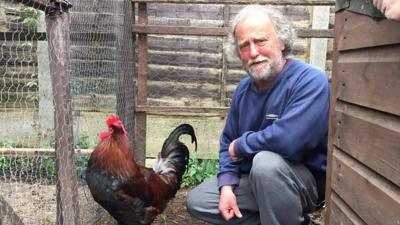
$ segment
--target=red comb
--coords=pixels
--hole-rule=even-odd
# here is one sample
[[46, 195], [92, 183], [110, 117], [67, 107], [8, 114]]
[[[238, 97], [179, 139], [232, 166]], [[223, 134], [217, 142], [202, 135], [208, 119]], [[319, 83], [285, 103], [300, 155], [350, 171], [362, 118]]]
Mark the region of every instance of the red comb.
[[[122, 133], [126, 133], [126, 131], [122, 122], [118, 116], [116, 115], [112, 115], [107, 118], [106, 123], [109, 128], [114, 127], [114, 129], [120, 129], [124, 132]], [[113, 132], [109, 133], [110, 134]]]
[[106, 121], [107, 126], [110, 127], [111, 125], [115, 125], [119, 124], [122, 125], [122, 123], [120, 119], [117, 115], [112, 115], [108, 117]]

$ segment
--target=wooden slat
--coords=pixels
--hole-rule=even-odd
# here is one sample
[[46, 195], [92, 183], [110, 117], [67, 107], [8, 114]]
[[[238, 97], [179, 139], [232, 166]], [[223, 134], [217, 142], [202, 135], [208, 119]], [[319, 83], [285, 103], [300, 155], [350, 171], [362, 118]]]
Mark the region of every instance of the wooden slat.
[[330, 0], [263, 0], [251, 1], [251, 2], [244, 0], [218, 0], [213, 1], [205, 0], [190, 0], [192, 1], [184, 0], [132, 0], [133, 2], [154, 3], [174, 3], [189, 4], [187, 3], [194, 4], [247, 4], [251, 3], [256, 4], [256, 3], [261, 4], [282, 5], [334, 5], [336, 1]]
[[337, 224], [344, 225], [366, 225], [364, 221], [362, 221], [346, 203], [334, 192], [332, 192], [331, 198], [332, 204], [331, 211], [332, 215], [328, 224], [337, 225]]
[[[169, 26], [148, 25], [138, 24], [134, 24], [132, 27], [133, 32], [144, 34], [182, 35], [188, 35], [211, 36], [227, 36], [229, 29], [228, 27], [203, 27]], [[318, 30], [318, 29], [313, 30], [301, 28], [297, 32], [298, 37], [303, 38], [333, 38], [333, 30], [331, 29], [326, 30], [322, 29]]]
[[222, 59], [221, 54], [197, 54], [185, 52], [149, 52], [148, 61], [149, 64], [164, 65], [180, 66], [185, 67], [212, 68], [218, 69], [222, 67]]
[[139, 105], [137, 106], [136, 107], [136, 112], [145, 112], [148, 114], [159, 114], [163, 115], [165, 114], [172, 115], [170, 114], [182, 115], [182, 113], [189, 114], [198, 114], [198, 116], [218, 116], [225, 117], [227, 112], [228, 107], [171, 107], [153, 106]]
[[220, 53], [223, 47], [223, 39], [220, 37], [199, 37], [177, 36], [157, 36], [151, 35], [153, 36], [148, 37], [148, 45], [151, 50], [166, 51], [192, 52], [211, 53], [215, 54]]
[[150, 25], [146, 25], [134, 24], [132, 27], [133, 32], [144, 34], [153, 34], [176, 35], [188, 35], [211, 36], [225, 36], [228, 32], [228, 28], [226, 27], [195, 27], [173, 26], [164, 26]]
[[338, 67], [336, 74], [338, 83], [336, 93], [338, 99], [374, 109], [391, 113], [396, 115], [400, 115], [400, 106], [399, 102], [400, 96], [400, 82], [399, 78], [400, 72], [400, 44], [393, 46], [383, 47], [360, 51], [354, 51], [341, 54], [339, 60], [337, 67]]
[[371, 17], [366, 16], [346, 11], [337, 14], [340, 24], [337, 28], [341, 31], [337, 38], [338, 42], [339, 51], [345, 50], [354, 49], [392, 44], [400, 43], [400, 23], [395, 21], [389, 20], [377, 20]]
[[356, 158], [372, 169], [400, 187], [400, 168], [397, 166], [400, 165], [400, 119], [397, 117], [380, 113], [376, 111], [368, 110], [356, 106], [348, 105], [338, 102], [336, 114], [334, 117], [334, 121], [337, 125], [334, 135], [335, 145], [347, 153]]
[[331, 186], [332, 188], [360, 218], [368, 224], [397, 224], [400, 220], [400, 188], [373, 172], [363, 165], [338, 149], [335, 149], [333, 153], [333, 160], [332, 167], [333, 173]]

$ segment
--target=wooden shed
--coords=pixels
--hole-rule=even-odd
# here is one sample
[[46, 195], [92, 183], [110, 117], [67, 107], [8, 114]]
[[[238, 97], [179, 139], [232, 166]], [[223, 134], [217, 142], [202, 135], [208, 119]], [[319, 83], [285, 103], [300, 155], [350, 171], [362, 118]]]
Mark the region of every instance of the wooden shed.
[[369, 13], [365, 6], [372, 6], [372, 1], [358, 1], [358, 5], [349, 6], [349, 1], [336, 1], [344, 2], [346, 10], [336, 11], [335, 26], [335, 38], [333, 58], [333, 66], [329, 147], [328, 174], [327, 195], [327, 213], [326, 222], [331, 225], [345, 224], [393, 225], [400, 224], [400, 22], [376, 18], [376, 12]]

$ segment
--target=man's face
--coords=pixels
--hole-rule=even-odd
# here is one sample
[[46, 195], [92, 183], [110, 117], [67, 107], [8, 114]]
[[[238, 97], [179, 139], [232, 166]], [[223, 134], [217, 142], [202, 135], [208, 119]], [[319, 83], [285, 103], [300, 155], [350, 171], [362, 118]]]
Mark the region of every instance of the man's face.
[[257, 82], [265, 81], [279, 73], [282, 69], [284, 62], [282, 52], [284, 49], [284, 44], [279, 40], [272, 23], [267, 16], [261, 15], [257, 15], [253, 16], [250, 16], [246, 18], [236, 26], [235, 33], [240, 57], [244, 68], [253, 79]]

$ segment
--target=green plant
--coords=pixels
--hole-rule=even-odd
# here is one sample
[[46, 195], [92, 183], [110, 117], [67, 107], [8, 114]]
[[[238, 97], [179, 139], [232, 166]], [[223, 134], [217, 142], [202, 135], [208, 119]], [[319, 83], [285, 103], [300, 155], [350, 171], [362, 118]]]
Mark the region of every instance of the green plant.
[[195, 154], [191, 154], [193, 155], [189, 158], [189, 162], [187, 172], [183, 175], [183, 179], [181, 185], [182, 188], [189, 187], [191, 187], [199, 184], [205, 180], [206, 179], [216, 174], [218, 170], [218, 160], [216, 159], [198, 159], [198, 156]]
[[46, 135], [41, 145], [42, 148], [55, 148], [55, 139], [54, 135]]
[[86, 149], [93, 148], [98, 144], [93, 141], [91, 141], [90, 142], [89, 137], [86, 133], [83, 132], [79, 134], [79, 138], [78, 136], [77, 139], [74, 145], [74, 148], [77, 149]]
[[9, 172], [10, 170], [11, 165], [11, 161], [10, 157], [4, 156], [0, 156], [0, 171]]
[[43, 156], [42, 159], [40, 166], [42, 171], [46, 172], [49, 175], [54, 176], [56, 173], [56, 169], [55, 160], [47, 156]]
[[13, 140], [7, 138], [1, 142], [0, 143], [0, 147], [3, 148], [10, 148], [15, 147], [15, 144]]
[[84, 175], [86, 170], [89, 157], [87, 156], [78, 155], [76, 158], [76, 166], [77, 174], [78, 178], [83, 179], [84, 179]]
[[23, 21], [23, 22], [28, 28], [32, 29], [36, 28], [39, 24], [40, 11], [35, 9], [35, 8], [25, 6], [22, 8], [22, 12], [24, 12], [27, 16]]

